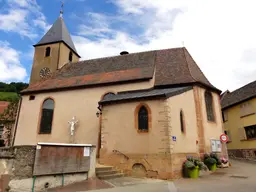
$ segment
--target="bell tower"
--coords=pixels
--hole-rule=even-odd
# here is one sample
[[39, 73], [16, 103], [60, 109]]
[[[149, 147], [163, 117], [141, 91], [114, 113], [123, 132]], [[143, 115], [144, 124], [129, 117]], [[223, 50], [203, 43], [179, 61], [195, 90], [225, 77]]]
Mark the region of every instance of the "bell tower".
[[[62, 15], [64, 10], [60, 10], [60, 15], [53, 25], [37, 44], [34, 45], [35, 49], [32, 69], [30, 79], [30, 84], [37, 82], [48, 77], [52, 73], [59, 69], [67, 63], [71, 62], [75, 62], [79, 61], [80, 56], [77, 52], [73, 42], [67, 28], [65, 24]], [[62, 6], [63, 8], [63, 3]]]

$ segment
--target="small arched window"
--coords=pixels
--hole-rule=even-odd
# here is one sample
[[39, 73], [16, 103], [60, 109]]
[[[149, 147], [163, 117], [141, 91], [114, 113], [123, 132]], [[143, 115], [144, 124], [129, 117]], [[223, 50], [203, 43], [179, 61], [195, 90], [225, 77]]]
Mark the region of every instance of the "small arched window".
[[215, 121], [214, 111], [213, 104], [213, 98], [211, 92], [207, 91], [205, 91], [205, 101], [207, 116], [208, 121]]
[[69, 53], [69, 61], [72, 62], [73, 54], [71, 50]]
[[52, 128], [52, 124], [54, 111], [54, 100], [49, 98], [50, 99], [47, 99], [43, 102], [41, 114], [40, 131], [39, 133], [46, 134], [52, 133], [51, 132]]
[[141, 106], [138, 113], [138, 129], [141, 131], [148, 131], [148, 112], [146, 107], [145, 106]]
[[51, 48], [49, 47], [47, 47], [45, 53], [45, 57], [49, 57], [50, 56]]
[[184, 133], [185, 133], [185, 128], [184, 115], [182, 109], [180, 112], [180, 124], [181, 132]]

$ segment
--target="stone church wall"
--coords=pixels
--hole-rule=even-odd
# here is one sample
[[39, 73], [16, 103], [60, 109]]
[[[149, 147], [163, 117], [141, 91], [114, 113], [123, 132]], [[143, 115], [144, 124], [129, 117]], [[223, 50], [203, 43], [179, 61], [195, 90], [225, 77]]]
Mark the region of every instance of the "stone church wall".
[[[134, 167], [138, 168], [140, 172], [144, 172], [144, 176], [156, 178], [165, 179], [172, 177], [171, 176], [170, 146], [169, 142], [168, 123], [170, 119], [168, 115], [169, 107], [165, 100], [144, 100], [146, 101], [131, 102], [106, 106], [103, 107], [102, 116], [102, 144], [100, 152], [100, 163], [108, 164], [125, 171], [126, 174], [131, 175], [136, 175], [136, 170]], [[151, 109], [151, 128], [149, 125], [149, 131], [145, 133], [140, 133], [136, 128], [136, 124], [135, 111], [137, 106], [143, 105], [144, 103]]]

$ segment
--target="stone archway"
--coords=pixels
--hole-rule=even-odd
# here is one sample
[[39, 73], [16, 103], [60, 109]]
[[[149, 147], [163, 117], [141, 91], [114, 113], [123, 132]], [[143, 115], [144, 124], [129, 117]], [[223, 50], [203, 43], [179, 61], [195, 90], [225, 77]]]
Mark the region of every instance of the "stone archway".
[[146, 177], [147, 175], [147, 171], [144, 165], [140, 163], [135, 163], [132, 167], [132, 176], [137, 177]]

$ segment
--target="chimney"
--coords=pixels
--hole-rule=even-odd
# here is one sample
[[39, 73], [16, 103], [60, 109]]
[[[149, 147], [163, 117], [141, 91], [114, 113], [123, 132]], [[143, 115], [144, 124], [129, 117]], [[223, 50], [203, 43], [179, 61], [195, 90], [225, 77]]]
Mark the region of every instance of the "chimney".
[[126, 51], [122, 51], [121, 53], [120, 51], [120, 55], [126, 55], [130, 53]]

